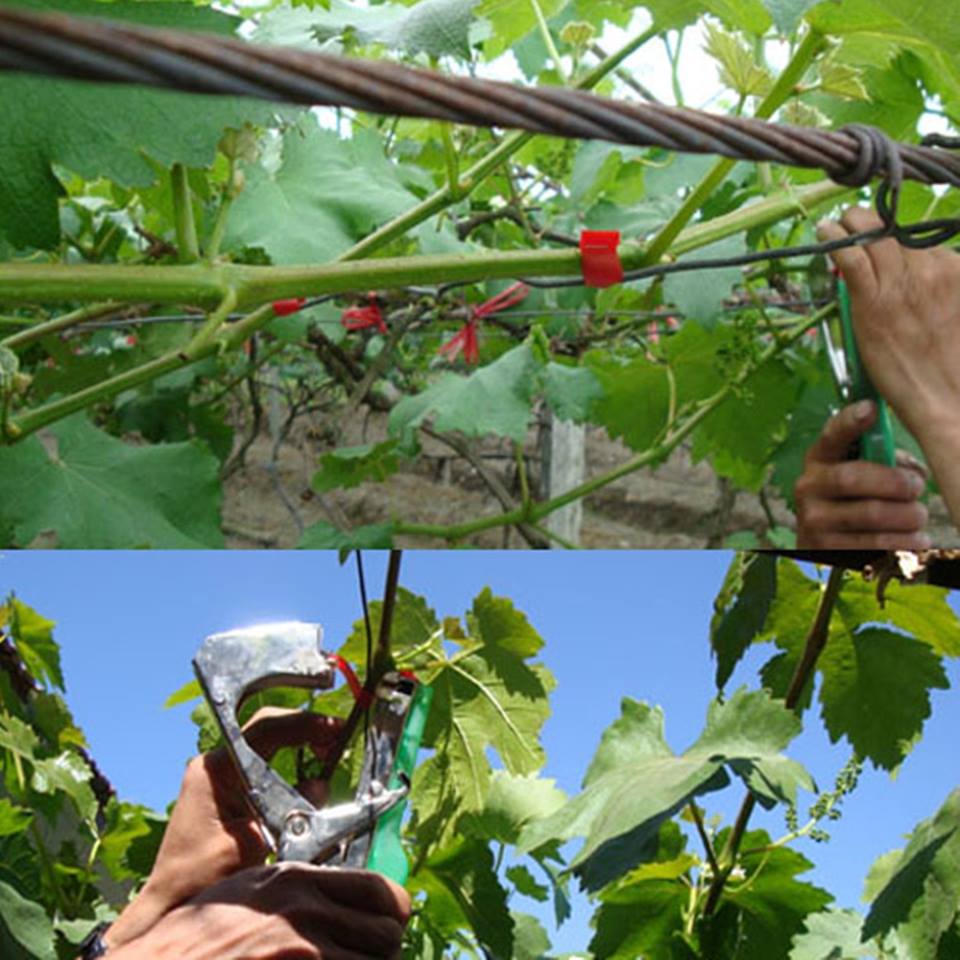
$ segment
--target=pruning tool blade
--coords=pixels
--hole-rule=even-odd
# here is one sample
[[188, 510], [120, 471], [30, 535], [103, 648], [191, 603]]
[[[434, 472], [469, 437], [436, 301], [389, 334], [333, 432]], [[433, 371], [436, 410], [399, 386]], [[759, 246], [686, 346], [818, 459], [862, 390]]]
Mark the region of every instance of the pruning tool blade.
[[407, 672], [387, 672], [377, 685], [370, 707], [371, 715], [367, 725], [361, 779], [352, 801], [320, 809], [284, 780], [256, 753], [245, 739], [238, 720], [238, 710], [250, 695], [275, 687], [295, 687], [317, 690], [330, 689], [334, 684], [339, 658], [322, 651], [323, 627], [315, 623], [285, 622], [238, 629], [206, 637], [192, 664], [245, 788], [249, 801], [273, 843], [279, 860], [367, 867], [403, 884], [409, 868], [400, 840], [400, 826], [433, 691]]
[[896, 457], [892, 423], [888, 405], [875, 388], [861, 360], [854, 333], [851, 304], [848, 286], [840, 273], [830, 269], [826, 256], [821, 255], [814, 259], [810, 269], [810, 284], [813, 301], [837, 299], [837, 312], [821, 320], [821, 330], [825, 350], [841, 402], [848, 404], [871, 399], [877, 406], [878, 414], [874, 425], [861, 437], [854, 455], [864, 460], [891, 466], [895, 465]]

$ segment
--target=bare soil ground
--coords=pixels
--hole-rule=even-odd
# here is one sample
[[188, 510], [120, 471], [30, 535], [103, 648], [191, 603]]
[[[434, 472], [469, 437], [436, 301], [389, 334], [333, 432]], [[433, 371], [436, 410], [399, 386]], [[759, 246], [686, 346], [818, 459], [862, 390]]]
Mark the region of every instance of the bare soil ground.
[[[261, 434], [247, 452], [244, 464], [225, 484], [224, 518], [230, 548], [295, 548], [303, 528], [322, 520], [346, 526], [382, 523], [394, 519], [426, 524], [451, 524], [499, 512], [502, 508], [472, 465], [438, 441], [427, 440], [422, 457], [385, 481], [320, 496], [311, 492], [310, 481], [317, 469], [319, 456], [329, 448], [316, 424], [301, 417], [273, 457], [273, 441]], [[656, 470], [642, 470], [608, 486], [585, 500], [580, 546], [593, 549], [698, 549], [721, 546], [726, 535], [748, 529], [762, 534], [769, 522], [759, 496], [730, 488], [705, 463], [693, 464], [687, 451], [682, 448]], [[587, 432], [587, 476], [595, 476], [629, 459], [630, 452], [599, 429]], [[491, 439], [473, 446], [486, 468], [499, 473], [508, 487], [516, 487], [512, 459], [506, 446]], [[377, 413], [353, 417], [340, 441], [344, 445], [374, 442], [385, 437], [385, 416]], [[960, 546], [960, 538], [938, 497], [930, 505], [930, 532], [937, 546]], [[497, 529], [478, 534], [468, 542], [483, 548], [522, 548], [528, 544], [514, 531]], [[792, 526], [792, 515], [781, 500], [768, 490], [765, 507], [779, 525]], [[445, 547], [444, 541], [401, 537], [401, 547]], [[536, 436], [531, 435], [526, 448], [532, 477], [536, 479], [538, 464]]]

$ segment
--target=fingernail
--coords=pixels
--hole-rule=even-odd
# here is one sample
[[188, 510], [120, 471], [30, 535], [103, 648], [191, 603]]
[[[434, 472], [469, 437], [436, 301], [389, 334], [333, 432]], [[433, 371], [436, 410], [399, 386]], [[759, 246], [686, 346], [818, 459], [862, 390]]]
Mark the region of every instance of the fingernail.
[[852, 414], [856, 422], [860, 423], [868, 421], [871, 417], [873, 413], [873, 402], [869, 400], [861, 400], [852, 405]]
[[925, 483], [923, 479], [917, 472], [910, 470], [901, 471], [906, 475], [906, 480], [911, 493], [915, 496], [919, 496], [925, 487]]
[[829, 218], [824, 218], [817, 223], [816, 228], [817, 237], [822, 239], [823, 233], [828, 231], [833, 222]]

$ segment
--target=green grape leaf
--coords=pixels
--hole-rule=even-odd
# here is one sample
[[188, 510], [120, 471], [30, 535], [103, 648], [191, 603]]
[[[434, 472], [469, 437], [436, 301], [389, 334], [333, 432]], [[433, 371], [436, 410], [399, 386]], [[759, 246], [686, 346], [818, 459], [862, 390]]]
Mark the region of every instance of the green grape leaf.
[[324, 9], [302, 14], [289, 23], [289, 11], [276, 11], [261, 22], [259, 35], [270, 42], [300, 40], [308, 33], [316, 41], [325, 44], [337, 38], [348, 44], [379, 45], [414, 56], [422, 53], [434, 58], [450, 55], [466, 61], [470, 55], [471, 29], [475, 22], [474, 10], [479, 0], [421, 0], [409, 6], [387, 2], [369, 8], [356, 6], [340, 0], [332, 0]]
[[467, 617], [468, 637], [455, 640], [460, 652], [448, 654], [439, 649], [436, 659], [418, 672], [434, 689], [433, 703], [422, 743], [437, 752], [417, 769], [412, 792], [419, 844], [441, 843], [452, 836], [457, 827], [457, 815], [482, 812], [491, 785], [492, 771], [488, 753], [495, 750], [507, 772], [515, 776], [535, 773], [544, 763], [544, 754], [538, 737], [549, 712], [548, 694], [555, 684], [551, 673], [541, 664], [528, 662], [543, 642], [507, 601], [494, 597], [487, 588], [476, 599]]
[[[142, 873], [143, 862], [138, 862], [142, 844], [155, 849], [163, 832], [166, 821], [145, 807], [113, 801], [107, 806], [106, 827], [101, 833], [101, 858], [112, 879], [119, 881], [138, 878]], [[147, 863], [148, 871], [152, 863], [152, 859]]]
[[388, 549], [393, 545], [394, 523], [366, 525], [343, 530], [328, 522], [320, 521], [306, 528], [297, 545], [298, 549], [335, 549], [342, 552], [357, 549]]
[[[960, 26], [954, 17], [944, 16], [944, 7], [937, 3], [905, 5], [899, 0], [847, 0], [840, 7], [830, 3], [819, 3], [807, 16], [816, 29], [835, 36], [856, 35], [868, 35], [874, 38], [888, 40], [900, 47], [906, 47], [929, 61], [953, 91], [960, 91]], [[879, 99], [872, 84], [868, 82], [867, 87]]]
[[[87, 749], [88, 745], [82, 731], [75, 724], [73, 717], [61, 696], [44, 692], [36, 692], [31, 699], [31, 711], [35, 729], [57, 749], [65, 749], [71, 746]], [[59, 656], [59, 647], [55, 648]]]
[[956, 927], [960, 918], [960, 788], [952, 792], [936, 814], [916, 827], [885, 885], [874, 900], [863, 928], [863, 939], [870, 939], [894, 928], [909, 949], [912, 960], [940, 960], [949, 956], [942, 948], [956, 943]]
[[592, 371], [584, 367], [577, 367], [551, 362], [546, 365], [543, 374], [543, 391], [546, 402], [559, 419], [581, 423], [588, 419], [593, 406], [603, 395], [603, 389]]
[[[700, 271], [692, 274], [682, 272], [666, 275], [663, 285], [663, 297], [666, 302], [674, 304], [684, 315], [697, 321], [702, 325], [710, 327], [722, 309], [724, 298], [728, 296], [734, 285], [743, 280], [742, 266], [734, 266]], [[702, 248], [680, 260], [722, 259], [740, 256], [747, 251], [744, 234], [736, 234]], [[695, 276], [695, 282], [690, 281]]]
[[872, 947], [861, 942], [861, 932], [864, 918], [855, 911], [834, 909], [809, 915], [804, 922], [804, 931], [793, 938], [789, 960], [858, 960], [872, 957], [876, 954]]
[[384, 156], [381, 139], [372, 131], [359, 130], [351, 140], [343, 140], [311, 118], [290, 129], [283, 137], [280, 164], [275, 170], [256, 165], [245, 167], [246, 185], [232, 206], [224, 241], [228, 249], [261, 247], [275, 264], [331, 261], [378, 225], [410, 208], [416, 200], [403, 184], [396, 168]]
[[461, 829], [484, 839], [495, 840], [505, 844], [516, 844], [522, 830], [527, 824], [552, 814], [567, 801], [566, 794], [556, 786], [554, 781], [533, 776], [514, 775], [502, 770], [493, 772], [483, 810], [465, 817]]
[[0, 797], [0, 837], [23, 832], [29, 825], [35, 815], [33, 811], [16, 805], [9, 799], [5, 797]]
[[536, 377], [541, 367], [529, 342], [503, 353], [499, 358], [468, 376], [446, 372], [433, 384], [417, 395], [404, 397], [391, 411], [388, 428], [393, 436], [401, 436], [430, 418], [436, 431], [459, 431], [467, 436], [476, 437], [492, 434], [522, 441], [526, 436], [531, 416]]
[[493, 855], [485, 843], [474, 840], [461, 840], [450, 847], [436, 852], [410, 879], [412, 890], [426, 893], [431, 905], [431, 919], [440, 924], [441, 932], [451, 935], [464, 926], [471, 927], [480, 942], [497, 956], [512, 957], [514, 924], [507, 908], [507, 895], [495, 873]]
[[803, 472], [806, 453], [819, 436], [827, 420], [831, 406], [837, 403], [836, 389], [830, 379], [824, 363], [819, 378], [802, 386], [798, 399], [788, 417], [786, 434], [769, 458], [773, 465], [772, 482], [791, 508], [795, 508], [794, 488], [796, 481]]
[[878, 126], [896, 139], [906, 139], [912, 135], [924, 110], [924, 98], [916, 80], [916, 61], [909, 54], [896, 58], [889, 66], [882, 69], [871, 65], [858, 66], [863, 86], [870, 94], [870, 100], [855, 100], [825, 93], [811, 94], [810, 103], [828, 116], [833, 127], [854, 122], [866, 123]]
[[549, 888], [542, 884], [538, 883], [528, 868], [522, 864], [512, 866], [506, 869], [505, 875], [521, 895], [528, 896], [540, 902], [545, 902], [549, 897]]
[[64, 690], [64, 680], [61, 667], [59, 648], [53, 638], [53, 629], [56, 623], [43, 617], [14, 596], [9, 602], [9, 618], [12, 636], [16, 644], [18, 652], [33, 677], [60, 690]]
[[595, 351], [585, 356], [585, 362], [599, 383], [603, 394], [594, 403], [591, 410], [591, 421], [605, 428], [612, 438], [620, 438], [634, 451], [645, 451], [652, 447], [666, 426], [670, 399], [669, 379], [664, 367], [643, 357], [637, 357], [624, 364], [603, 351]]
[[773, 86], [773, 77], [769, 70], [758, 63], [754, 54], [739, 37], [707, 21], [705, 27], [707, 40], [703, 50], [720, 64], [720, 81], [743, 97], [752, 96], [765, 96]]
[[772, 17], [774, 25], [782, 35], [787, 36], [793, 33], [805, 13], [812, 7], [821, 1], [819, 0], [763, 0], [765, 6]]
[[779, 361], [772, 361], [763, 365], [746, 380], [742, 389], [731, 394], [713, 411], [708, 415], [694, 433], [693, 453], [695, 459], [709, 457], [717, 473], [748, 489], [759, 490], [767, 476], [769, 459], [794, 404], [798, 385], [787, 367]]
[[647, 880], [633, 881], [627, 879], [601, 895], [601, 905], [595, 916], [596, 932], [589, 946], [592, 956], [599, 960], [636, 960], [639, 956], [649, 960], [673, 960], [677, 955], [673, 949], [674, 936], [683, 930], [683, 915], [689, 895], [685, 886], [666, 880]]
[[[939, 656], [960, 656], [960, 622], [946, 601], [945, 590], [929, 586], [890, 584], [883, 609], [877, 604], [875, 586], [859, 578], [847, 580], [836, 602], [829, 629], [827, 644], [816, 665], [823, 678], [820, 693], [823, 719], [833, 742], [845, 737], [857, 751], [883, 769], [894, 770], [909, 752], [930, 712], [928, 690], [947, 686]], [[766, 626], [758, 641], [771, 640], [786, 654], [771, 661], [763, 670], [764, 683], [777, 695], [783, 695], [786, 681], [799, 659], [820, 598], [820, 587], [790, 561], [781, 561], [778, 574], [778, 592], [770, 608]]]
[[38, 793], [51, 794], [61, 792], [70, 797], [82, 818], [87, 821], [92, 821], [96, 816], [98, 804], [90, 784], [92, 773], [90, 768], [76, 752], [66, 751], [56, 756], [46, 759], [36, 759], [32, 760], [33, 768], [32, 786]]
[[[0, 126], [4, 131], [0, 160], [4, 175], [0, 183], [0, 232], [16, 247], [52, 248], [61, 241], [58, 202], [64, 190], [53, 169], [60, 166], [89, 180], [103, 176], [123, 186], [146, 187], [156, 182], [158, 164], [166, 168], [177, 162], [193, 167], [208, 167], [213, 163], [218, 143], [226, 127], [240, 128], [246, 123], [266, 124], [277, 114], [277, 107], [254, 99], [188, 95], [142, 87], [69, 82], [4, 73], [0, 77]], [[239, 22], [233, 17], [186, 3], [152, 3], [112, 2], [109, 7], [109, 16], [151, 24], [232, 34]], [[102, 2], [36, 2], [22, 5], [104, 16]]]
[[724, 787], [729, 781], [726, 764], [766, 801], [793, 797], [797, 784], [812, 789], [812, 783], [803, 768], [778, 753], [801, 728], [797, 717], [762, 692], [739, 691], [726, 703], [712, 703], [703, 733], [690, 749], [680, 756], [673, 755], [663, 737], [663, 712], [627, 698], [622, 703], [622, 715], [605, 733], [584, 782], [584, 790], [553, 814], [523, 829], [518, 847], [529, 852], [548, 842], [585, 836], [586, 842], [570, 863], [588, 890], [595, 890], [648, 857], [662, 823], [697, 796]]
[[7, 749], [22, 757], [32, 760], [40, 742], [33, 728], [17, 717], [12, 715], [0, 716], [0, 747]]
[[551, 947], [550, 941], [545, 930], [537, 919], [529, 915], [511, 911], [511, 916], [514, 923], [514, 951], [512, 955], [512, 960], [549, 960], [547, 953]]
[[53, 927], [41, 904], [26, 899], [13, 887], [0, 879], [0, 922], [5, 928], [7, 935], [28, 951], [28, 955], [38, 960], [56, 960], [55, 940]]
[[203, 696], [202, 688], [198, 680], [194, 679], [189, 681], [176, 691], [170, 695], [164, 703], [164, 709], [168, 709], [191, 702]]
[[381, 482], [399, 469], [398, 442], [395, 438], [378, 443], [337, 449], [320, 457], [320, 469], [311, 480], [311, 487], [321, 494], [337, 488], [349, 489], [368, 481]]
[[758, 35], [764, 33], [770, 25], [771, 20], [761, 0], [644, 0], [643, 6], [649, 13], [657, 27], [662, 30], [682, 27], [692, 23], [705, 13], [712, 13], [730, 26]]
[[710, 641], [712, 651], [717, 660], [716, 687], [722, 690], [737, 664], [762, 628], [776, 591], [777, 558], [765, 553], [741, 553], [734, 556], [716, 600], [710, 626]]
[[802, 731], [801, 719], [779, 701], [774, 701], [764, 692], [741, 689], [728, 700], [722, 702], [715, 700], [709, 706], [706, 726], [700, 737], [686, 752], [685, 756], [723, 757], [727, 759], [730, 767], [744, 782], [762, 804], [769, 807], [779, 802], [795, 803], [797, 786], [812, 792], [816, 789], [812, 779], [802, 765], [780, 753]]
[[949, 684], [939, 657], [924, 644], [895, 632], [878, 628], [865, 628], [852, 637], [848, 645], [835, 644], [827, 656], [821, 695], [824, 721], [833, 741], [845, 734], [858, 754], [871, 757], [878, 765], [890, 770], [896, 768], [913, 745], [931, 711], [929, 692], [933, 688], [947, 689]]
[[57, 443], [55, 451], [34, 436], [14, 446], [0, 450], [0, 527], [12, 528], [17, 544], [28, 545], [41, 533], [54, 532], [60, 548], [187, 548], [223, 546], [219, 523], [220, 491], [217, 461], [204, 446], [194, 441], [151, 447], [129, 445], [97, 429], [80, 413], [55, 424], [50, 430]]
[[[534, 7], [528, 0], [481, 0], [475, 12], [490, 23], [492, 28], [491, 36], [484, 42], [484, 52], [486, 60], [492, 60], [509, 50], [515, 43], [536, 27], [537, 17]], [[558, 13], [564, 5], [564, 0], [539, 0], [539, 6], [544, 18], [548, 20]]]
[[[801, 929], [805, 916], [821, 911], [834, 898], [823, 889], [797, 880], [796, 876], [812, 868], [813, 864], [799, 853], [787, 847], [767, 849], [772, 839], [763, 830], [745, 832], [742, 848], [758, 852], [742, 854], [740, 862], [743, 879], [725, 886], [719, 913], [732, 908], [739, 911], [742, 939], [737, 960], [768, 960], [772, 957], [787, 957], [791, 940]], [[722, 848], [728, 831], [722, 831], [715, 842]]]
[[[391, 630], [391, 650], [394, 656], [402, 658], [407, 651], [422, 647], [438, 635], [440, 625], [435, 612], [424, 598], [409, 591], [405, 588], [399, 587], [396, 595]], [[353, 624], [351, 632], [338, 651], [341, 656], [362, 668], [366, 668], [366, 655], [367, 639], [365, 622], [362, 617]], [[370, 602], [368, 610], [374, 646], [379, 635], [383, 608], [383, 601], [375, 600]]]
[[542, 649], [544, 641], [523, 612], [517, 609], [508, 597], [495, 597], [488, 586], [478, 594], [467, 616], [468, 636], [492, 647], [501, 649], [525, 658], [535, 655]]

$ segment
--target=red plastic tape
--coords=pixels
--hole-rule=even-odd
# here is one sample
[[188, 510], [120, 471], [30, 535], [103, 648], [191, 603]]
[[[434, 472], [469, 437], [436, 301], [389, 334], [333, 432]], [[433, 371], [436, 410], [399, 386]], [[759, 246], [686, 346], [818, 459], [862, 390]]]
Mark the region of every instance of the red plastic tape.
[[302, 309], [306, 302], [306, 298], [291, 298], [272, 302], [272, 309], [277, 316], [287, 316], [295, 313]]
[[624, 273], [617, 250], [620, 242], [620, 231], [583, 230], [579, 242], [582, 272], [586, 286], [596, 288], [603, 288], [622, 282]]

